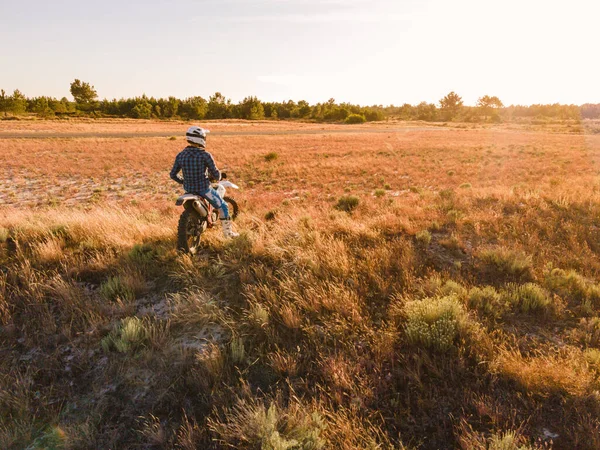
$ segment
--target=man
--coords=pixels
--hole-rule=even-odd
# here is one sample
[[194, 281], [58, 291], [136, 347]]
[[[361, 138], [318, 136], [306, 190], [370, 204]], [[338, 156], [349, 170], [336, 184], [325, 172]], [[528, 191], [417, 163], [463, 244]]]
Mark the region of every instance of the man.
[[[207, 200], [214, 208], [218, 210], [225, 238], [232, 238], [240, 235], [232, 230], [232, 223], [226, 203], [211, 186], [209, 177], [216, 181], [226, 177], [225, 173], [221, 173], [218, 169], [211, 154], [206, 151], [206, 137], [209, 131], [193, 125], [186, 131], [186, 137], [188, 144], [176, 157], [170, 176], [176, 182], [183, 185], [185, 192], [201, 196]], [[183, 179], [178, 175], [181, 170], [183, 174]]]

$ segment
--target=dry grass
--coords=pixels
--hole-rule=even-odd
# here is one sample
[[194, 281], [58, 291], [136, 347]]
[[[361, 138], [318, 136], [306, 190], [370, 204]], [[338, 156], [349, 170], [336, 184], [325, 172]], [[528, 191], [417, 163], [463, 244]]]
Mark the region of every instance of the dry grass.
[[[195, 257], [176, 253], [174, 237], [178, 211], [171, 203], [177, 191], [166, 175], [181, 144], [164, 138], [114, 139], [0, 140], [7, 162], [0, 178], [0, 379], [0, 448], [341, 448], [482, 448], [597, 448], [600, 443], [599, 357], [600, 187], [598, 180], [599, 136], [523, 129], [513, 124], [509, 127], [423, 130], [352, 135], [330, 134], [273, 136], [214, 136], [210, 142], [212, 152], [243, 190], [233, 193], [243, 208], [237, 225], [244, 235], [231, 243], [208, 231], [203, 251]], [[185, 125], [114, 121], [67, 124], [54, 122], [15, 123], [23, 131], [130, 130], [135, 127], [172, 131]], [[276, 129], [285, 125], [237, 122], [209, 125], [214, 129]], [[321, 125], [299, 124], [297, 128], [317, 129]]]

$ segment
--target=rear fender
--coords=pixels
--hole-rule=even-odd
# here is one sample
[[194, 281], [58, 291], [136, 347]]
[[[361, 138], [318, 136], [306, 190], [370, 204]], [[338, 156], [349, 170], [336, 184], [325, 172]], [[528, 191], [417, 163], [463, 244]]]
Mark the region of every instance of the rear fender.
[[193, 194], [187, 194], [187, 193], [177, 198], [176, 203], [177, 206], [180, 206], [187, 202], [192, 201], [192, 202], [199, 199], [199, 197]]

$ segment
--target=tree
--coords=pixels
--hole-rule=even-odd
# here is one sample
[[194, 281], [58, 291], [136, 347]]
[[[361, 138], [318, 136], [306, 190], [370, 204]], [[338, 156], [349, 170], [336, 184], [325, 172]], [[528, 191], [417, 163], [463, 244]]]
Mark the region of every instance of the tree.
[[440, 109], [444, 120], [452, 120], [458, 116], [461, 111], [463, 104], [462, 98], [457, 94], [453, 91], [452, 91], [439, 101], [440, 105]]
[[97, 97], [97, 93], [94, 87], [89, 84], [90, 83], [80, 81], [79, 79], [75, 79], [70, 85], [70, 91], [78, 107], [83, 110], [87, 110], [93, 107], [95, 101]]
[[0, 113], [4, 113], [5, 118], [6, 117], [10, 108], [10, 100], [3, 88], [1, 91], [0, 89]]
[[153, 107], [151, 103], [149, 102], [147, 97], [144, 95], [140, 98], [136, 98], [136, 103], [131, 112], [132, 116], [135, 118], [139, 118], [148, 119], [152, 117]]
[[496, 96], [490, 96], [486, 95], [479, 98], [477, 104], [478, 107], [486, 119], [494, 113], [496, 109], [502, 108], [504, 106], [500, 99]]
[[54, 117], [54, 111], [50, 107], [49, 103], [48, 98], [44, 97], [40, 97], [36, 99], [34, 99], [32, 111], [37, 114], [43, 118]]
[[163, 113], [164, 117], [167, 117], [172, 118], [176, 116], [178, 112], [179, 106], [179, 100], [172, 96], [168, 98], [168, 100], [161, 106]]
[[56, 99], [50, 99], [49, 102], [49, 106], [51, 110], [55, 113], [62, 114], [67, 113], [67, 105], [61, 101], [60, 101]]
[[209, 100], [208, 105], [206, 116], [207, 119], [223, 119], [228, 118], [230, 114], [231, 104], [231, 100], [226, 99], [220, 92], [216, 92]]
[[436, 120], [437, 116], [437, 109], [434, 103], [421, 102], [420, 104], [416, 106], [416, 116], [417, 120], [432, 121]]
[[297, 104], [297, 108], [296, 108], [294, 116], [300, 118], [304, 118], [310, 115], [311, 109], [311, 108], [308, 102], [304, 100], [300, 100]]
[[264, 107], [258, 98], [250, 96], [252, 97], [246, 97], [239, 105], [239, 114], [240, 118], [244, 119], [257, 120], [264, 119], [265, 115]]
[[17, 89], [15, 89], [12, 96], [9, 99], [9, 108], [12, 113], [16, 115], [22, 114], [26, 112], [27, 106], [27, 100], [25, 96]]

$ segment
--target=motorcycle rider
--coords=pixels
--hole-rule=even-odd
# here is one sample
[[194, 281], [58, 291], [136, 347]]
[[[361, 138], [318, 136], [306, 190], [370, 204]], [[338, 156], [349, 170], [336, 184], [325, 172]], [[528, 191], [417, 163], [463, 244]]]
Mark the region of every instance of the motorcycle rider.
[[[206, 151], [206, 137], [210, 131], [193, 125], [186, 131], [186, 139], [189, 145], [176, 156], [174, 164], [170, 174], [170, 178], [183, 185], [185, 192], [201, 196], [207, 200], [218, 211], [225, 239], [240, 236], [232, 228], [232, 223], [226, 203], [211, 186], [209, 177], [216, 181], [226, 178], [226, 174], [219, 171], [211, 154]], [[178, 175], [181, 170], [183, 174], [183, 179]]]

